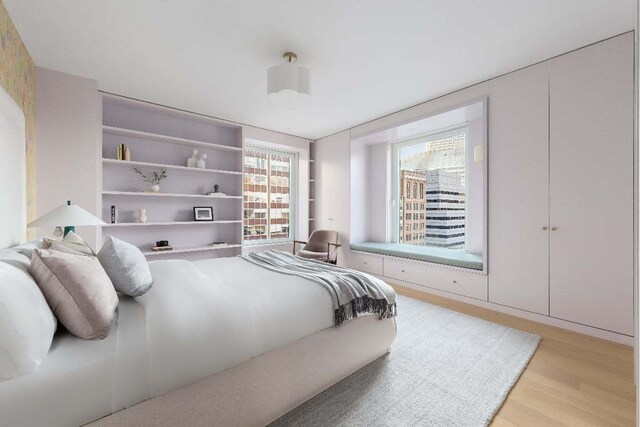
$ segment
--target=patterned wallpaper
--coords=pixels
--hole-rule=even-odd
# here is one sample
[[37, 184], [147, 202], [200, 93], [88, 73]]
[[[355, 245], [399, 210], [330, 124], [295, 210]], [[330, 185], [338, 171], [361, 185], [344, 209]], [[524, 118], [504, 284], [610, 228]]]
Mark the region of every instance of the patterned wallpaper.
[[4, 6], [3, 1], [0, 0], [0, 38], [2, 51], [0, 58], [0, 83], [22, 109], [24, 113], [26, 122], [26, 146], [27, 180], [27, 218], [29, 222], [35, 217], [36, 189], [36, 68], [33, 61]]

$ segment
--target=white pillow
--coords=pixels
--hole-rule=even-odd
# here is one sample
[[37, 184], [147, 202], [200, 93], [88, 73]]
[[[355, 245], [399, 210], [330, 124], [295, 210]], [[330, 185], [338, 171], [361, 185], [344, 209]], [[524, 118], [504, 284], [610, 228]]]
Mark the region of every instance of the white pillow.
[[10, 255], [7, 251], [1, 251], [0, 257], [0, 378], [5, 379], [15, 378], [35, 371], [45, 358], [51, 345], [56, 328], [57, 322], [43, 295], [32, 277], [20, 267], [3, 261], [17, 261], [19, 265], [30, 262], [22, 255], [14, 252], [15, 256]]
[[73, 254], [80, 254], [94, 256], [96, 255], [92, 248], [80, 236], [74, 232], [70, 232], [61, 240], [49, 237], [44, 237], [42, 247], [44, 249], [50, 249]]
[[108, 235], [105, 239], [105, 243], [97, 254], [98, 259], [118, 292], [125, 295], [135, 297], [143, 295], [151, 288], [153, 281], [148, 263], [143, 253], [135, 246], [126, 242]]
[[17, 252], [25, 256], [30, 260], [33, 252], [36, 249], [41, 249], [43, 246], [43, 239], [36, 239], [20, 245], [11, 247], [9, 250], [15, 252]]

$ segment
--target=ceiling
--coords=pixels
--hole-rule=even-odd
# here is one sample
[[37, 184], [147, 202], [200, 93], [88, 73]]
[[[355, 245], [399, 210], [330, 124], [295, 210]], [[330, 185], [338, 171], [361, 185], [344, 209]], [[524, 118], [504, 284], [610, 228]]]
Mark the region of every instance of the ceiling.
[[[401, 0], [270, 0], [219, 1], [203, 0], [3, 0], [36, 65], [98, 80], [99, 89], [312, 139], [316, 139], [449, 92], [634, 28], [635, 0]], [[283, 51], [296, 51], [299, 64], [311, 69], [312, 106], [306, 111], [281, 110], [268, 105], [266, 94], [266, 69], [280, 63]]]

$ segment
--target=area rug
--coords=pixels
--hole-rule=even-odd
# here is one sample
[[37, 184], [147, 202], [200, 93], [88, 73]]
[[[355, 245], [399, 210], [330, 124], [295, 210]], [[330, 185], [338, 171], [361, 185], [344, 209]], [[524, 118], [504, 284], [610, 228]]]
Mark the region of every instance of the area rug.
[[412, 299], [400, 296], [398, 300], [397, 337], [389, 354], [368, 365], [274, 422], [271, 426], [482, 426], [489, 424], [532, 357], [541, 337]]

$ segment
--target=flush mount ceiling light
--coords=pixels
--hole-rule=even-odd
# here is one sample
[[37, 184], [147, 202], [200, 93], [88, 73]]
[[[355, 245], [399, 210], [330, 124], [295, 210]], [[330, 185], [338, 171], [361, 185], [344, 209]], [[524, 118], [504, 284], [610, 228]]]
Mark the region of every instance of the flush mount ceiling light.
[[301, 109], [309, 106], [311, 100], [310, 95], [310, 76], [309, 69], [295, 65], [298, 56], [292, 52], [285, 52], [283, 55], [285, 62], [278, 66], [270, 67], [267, 74], [267, 86], [268, 98], [273, 105], [284, 108], [291, 109]]

